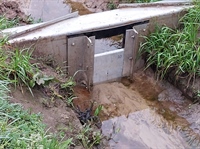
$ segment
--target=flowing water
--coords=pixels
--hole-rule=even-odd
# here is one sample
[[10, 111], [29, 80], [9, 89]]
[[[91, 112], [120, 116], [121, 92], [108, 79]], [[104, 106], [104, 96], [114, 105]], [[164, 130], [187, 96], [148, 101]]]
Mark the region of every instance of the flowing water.
[[[185, 149], [192, 148], [200, 148], [200, 133], [199, 131], [200, 127], [199, 123], [200, 109], [200, 104], [191, 105], [191, 102], [186, 99], [178, 89], [166, 82], [162, 82], [156, 83], [153, 77], [150, 77], [146, 74], [138, 72], [135, 76], [133, 83], [128, 87], [123, 86], [121, 83], [102, 84], [94, 87], [94, 99], [97, 95], [96, 101], [97, 100], [106, 107], [103, 112], [105, 117], [109, 119], [104, 120], [102, 126], [103, 134], [110, 138], [110, 146], [114, 149], [119, 149], [123, 148], [127, 149], [150, 148], [154, 149], [181, 148]], [[152, 100], [146, 100], [148, 99], [154, 99]]]

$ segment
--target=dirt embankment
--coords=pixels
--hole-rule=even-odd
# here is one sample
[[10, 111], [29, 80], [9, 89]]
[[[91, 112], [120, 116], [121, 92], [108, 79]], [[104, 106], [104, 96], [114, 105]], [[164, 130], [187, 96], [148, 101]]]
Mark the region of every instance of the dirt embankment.
[[9, 19], [11, 20], [16, 19], [20, 20], [19, 21], [19, 24], [29, 24], [30, 22], [28, 21], [28, 17], [20, 10], [19, 5], [17, 2], [13, 1], [4, 1], [0, 3], [0, 15], [4, 16]]

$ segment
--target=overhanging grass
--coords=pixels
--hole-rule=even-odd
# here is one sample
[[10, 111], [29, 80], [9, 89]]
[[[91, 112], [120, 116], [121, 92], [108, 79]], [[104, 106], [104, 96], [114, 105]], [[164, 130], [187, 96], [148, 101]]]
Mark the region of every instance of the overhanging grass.
[[160, 78], [164, 78], [166, 74], [172, 71], [175, 72], [176, 77], [188, 76], [187, 79], [195, 78], [196, 75], [200, 77], [200, 39], [197, 35], [199, 30], [200, 24], [200, 3], [197, 3], [194, 8], [189, 9], [188, 13], [180, 20], [182, 25], [180, 29], [174, 30], [167, 27], [157, 27], [154, 33], [150, 34], [148, 37], [144, 37], [146, 41], [141, 45], [140, 49], [140, 53], [142, 54], [146, 53], [147, 63], [147, 68], [153, 65], [157, 66], [156, 67], [157, 73]]

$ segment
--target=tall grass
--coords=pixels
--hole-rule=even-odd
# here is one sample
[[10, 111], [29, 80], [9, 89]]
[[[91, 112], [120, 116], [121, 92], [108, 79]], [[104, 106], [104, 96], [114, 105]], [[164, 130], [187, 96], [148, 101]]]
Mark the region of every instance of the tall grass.
[[[7, 38], [1, 38], [0, 41], [0, 149], [39, 149], [37, 148], [44, 149], [67, 149], [72, 142], [72, 137], [64, 141], [59, 140], [56, 135], [50, 134], [45, 131], [45, 126], [42, 122], [42, 117], [38, 114], [30, 114], [28, 110], [23, 110], [19, 104], [9, 103], [8, 98], [8, 94], [10, 91], [8, 86], [11, 84], [19, 85], [25, 84], [31, 91], [30, 86], [31, 88], [30, 82], [33, 78], [35, 71], [37, 71], [37, 67], [33, 64], [30, 63], [31, 57], [31, 52], [27, 49], [22, 50], [16, 49], [13, 51], [8, 52], [6, 48]], [[0, 29], [3, 29], [17, 25], [18, 20], [7, 20], [4, 16], [0, 16]]]
[[161, 79], [165, 77], [168, 72], [174, 71], [176, 76], [177, 77], [188, 76], [189, 79], [196, 76], [196, 75], [200, 76], [200, 38], [198, 37], [198, 33], [200, 25], [200, 3], [197, 3], [194, 8], [189, 9], [188, 13], [180, 20], [181, 24], [180, 28], [176, 30], [171, 29], [165, 26], [163, 27], [156, 27], [155, 32], [151, 34], [147, 37], [145, 37], [145, 42], [141, 45], [140, 50], [141, 54], [147, 53], [147, 68], [155, 64], [158, 75]]

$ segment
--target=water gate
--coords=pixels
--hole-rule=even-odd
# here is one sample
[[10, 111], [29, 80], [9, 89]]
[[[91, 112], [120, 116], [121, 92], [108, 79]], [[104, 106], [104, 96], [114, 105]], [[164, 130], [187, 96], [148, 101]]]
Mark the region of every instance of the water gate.
[[[67, 72], [71, 75], [77, 74], [75, 78], [78, 83], [85, 84], [88, 88], [93, 84], [116, 80], [122, 77], [132, 76], [133, 72], [140, 67], [141, 62], [136, 62], [136, 57], [139, 45], [142, 40], [141, 36], [146, 35], [154, 30], [155, 25], [166, 25], [173, 28], [177, 27], [180, 17], [185, 13], [184, 10], [191, 6], [183, 2], [175, 3], [166, 3], [157, 3], [151, 4], [121, 5], [121, 8], [115, 10], [75, 17], [73, 14], [47, 22], [27, 26], [4, 30], [3, 33], [10, 35], [10, 43], [17, 46], [28, 47], [33, 44], [35, 45], [35, 49], [34, 53], [40, 56], [47, 56], [51, 55], [59, 66], [67, 65]], [[105, 51], [96, 47], [99, 38], [100, 39], [109, 37], [122, 34], [123, 38], [122, 45], [118, 48], [109, 51]]]

